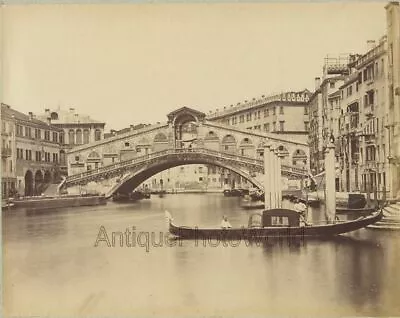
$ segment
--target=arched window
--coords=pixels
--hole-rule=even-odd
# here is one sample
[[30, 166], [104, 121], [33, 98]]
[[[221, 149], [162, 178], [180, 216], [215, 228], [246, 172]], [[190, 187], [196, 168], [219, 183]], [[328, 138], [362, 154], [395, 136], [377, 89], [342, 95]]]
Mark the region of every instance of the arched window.
[[56, 112], [52, 112], [50, 115], [51, 120], [58, 120], [58, 114]]
[[89, 131], [88, 129], [84, 129], [83, 134], [83, 143], [85, 144], [89, 143]]
[[162, 133], [158, 133], [154, 138], [154, 142], [168, 142], [168, 139], [166, 135]]
[[76, 132], [76, 144], [80, 145], [81, 143], [82, 145], [82, 131], [81, 129], [77, 129]]
[[100, 129], [96, 129], [95, 132], [95, 141], [97, 141], [101, 140], [101, 131]]
[[64, 140], [64, 132], [60, 132], [59, 136], [59, 140], [60, 144], [64, 144], [65, 143]]
[[75, 131], [72, 129], [70, 129], [68, 134], [69, 138], [69, 143], [70, 145], [75, 144]]

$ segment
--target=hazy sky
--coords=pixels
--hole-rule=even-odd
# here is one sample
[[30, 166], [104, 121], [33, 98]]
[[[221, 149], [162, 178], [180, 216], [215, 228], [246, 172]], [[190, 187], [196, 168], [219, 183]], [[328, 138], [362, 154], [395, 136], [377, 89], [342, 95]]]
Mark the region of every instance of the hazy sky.
[[74, 107], [80, 112], [107, 123], [106, 129], [119, 129], [132, 124], [165, 121], [167, 113], [182, 106], [192, 107], [205, 112], [273, 92], [314, 88], [314, 78], [321, 75], [324, 56], [331, 54], [365, 52], [367, 39], [378, 40], [385, 32], [385, 2], [363, 3], [299, 4], [160, 4], [80, 5], [27, 5], [3, 7], [2, 18], [3, 40], [3, 101], [20, 111], [39, 113], [45, 108]]

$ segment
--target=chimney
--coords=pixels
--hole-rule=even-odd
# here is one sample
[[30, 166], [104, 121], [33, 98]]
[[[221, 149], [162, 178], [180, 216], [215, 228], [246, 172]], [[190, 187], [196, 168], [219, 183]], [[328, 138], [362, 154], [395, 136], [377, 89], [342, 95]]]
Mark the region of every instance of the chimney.
[[47, 124], [50, 125], [51, 125], [51, 117], [47, 117]]
[[45, 114], [49, 114], [50, 113], [50, 109], [46, 108], [45, 110]]
[[367, 43], [367, 50], [369, 51], [373, 49], [374, 47], [375, 49], [376, 44], [375, 40], [368, 40]]
[[75, 111], [75, 109], [73, 108], [69, 108], [69, 111], [72, 113], [76, 112]]
[[318, 90], [321, 84], [321, 80], [320, 77], [316, 77], [315, 80], [315, 90]]
[[30, 120], [34, 119], [33, 118], [33, 113], [31, 112], [28, 113], [29, 115]]

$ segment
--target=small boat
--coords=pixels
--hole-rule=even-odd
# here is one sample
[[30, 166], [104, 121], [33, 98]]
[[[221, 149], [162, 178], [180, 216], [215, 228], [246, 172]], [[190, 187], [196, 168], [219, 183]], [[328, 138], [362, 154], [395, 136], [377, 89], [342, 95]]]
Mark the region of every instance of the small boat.
[[114, 193], [112, 198], [114, 202], [134, 202], [143, 199], [149, 199], [150, 197], [150, 193], [146, 192], [138, 191], [134, 191], [130, 193], [118, 193], [120, 192]]
[[15, 204], [9, 200], [5, 201], [2, 201], [2, 209], [10, 208], [14, 207]]
[[243, 204], [242, 203], [241, 208], [247, 210], [251, 210], [255, 209], [257, 210], [264, 209], [265, 205], [263, 202], [253, 202], [255, 203], [249, 202], [247, 202]]
[[382, 210], [373, 213], [367, 216], [362, 216], [355, 220], [345, 221], [337, 221], [320, 225], [309, 225], [301, 224], [301, 217], [299, 213], [293, 210], [285, 209], [272, 209], [262, 212], [260, 221], [255, 224], [249, 219], [249, 227], [233, 228], [204, 228], [181, 226], [174, 225], [171, 215], [167, 210], [165, 214], [170, 233], [177, 237], [189, 239], [250, 239], [282, 237], [295, 237], [299, 238], [310, 237], [329, 237], [361, 229], [382, 219]]

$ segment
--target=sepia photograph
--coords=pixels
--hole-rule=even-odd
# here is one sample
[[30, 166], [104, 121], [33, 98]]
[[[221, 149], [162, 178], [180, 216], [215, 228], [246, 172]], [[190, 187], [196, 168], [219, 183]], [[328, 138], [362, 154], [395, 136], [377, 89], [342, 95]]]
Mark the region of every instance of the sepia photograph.
[[152, 317], [156, 318], [179, 317], [400, 317], [400, 1], [178, 1], [2, 0], [0, 4], [1, 196], [1, 316], [6, 318], [25, 317]]

